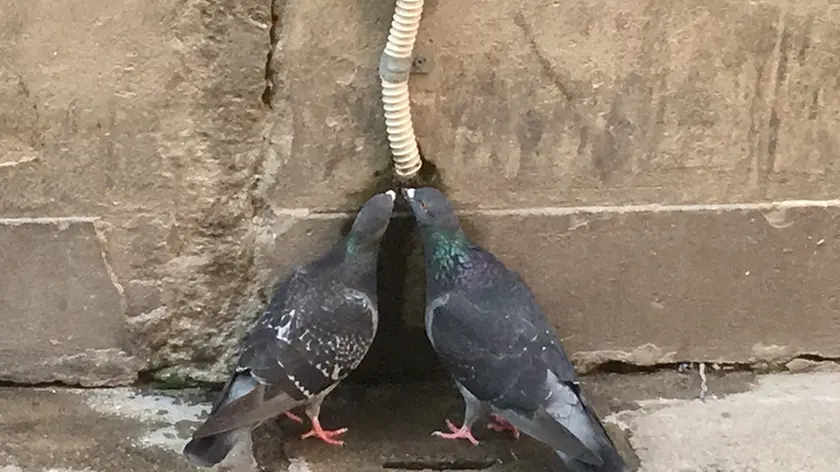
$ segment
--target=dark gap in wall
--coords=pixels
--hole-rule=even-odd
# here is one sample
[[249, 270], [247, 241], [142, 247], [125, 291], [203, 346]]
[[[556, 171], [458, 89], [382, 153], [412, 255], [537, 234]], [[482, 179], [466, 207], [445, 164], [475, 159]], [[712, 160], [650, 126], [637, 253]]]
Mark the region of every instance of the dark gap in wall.
[[[611, 374], [649, 374], [664, 371], [677, 371], [688, 372], [697, 370], [702, 362], [690, 361], [667, 363], [660, 363], [649, 365], [638, 365], [622, 361], [612, 360], [600, 364], [586, 371], [584, 375]], [[707, 374], [716, 371], [737, 372], [774, 370], [777, 366], [778, 370], [785, 370], [785, 363], [777, 364], [766, 366], [757, 364], [741, 363], [721, 363], [705, 362]], [[717, 366], [716, 370], [713, 365]]]
[[[380, 315], [378, 333], [369, 352], [357, 369], [348, 378], [345, 382], [361, 384], [384, 384], [403, 383], [427, 379], [446, 378], [442, 368], [426, 337], [422, 322], [424, 298], [413, 303], [406, 299], [408, 273], [424, 270], [421, 258], [412, 258], [412, 254], [420, 254], [419, 239], [415, 230], [415, 220], [411, 217], [393, 217], [382, 241], [377, 267], [379, 310]], [[444, 188], [441, 172], [433, 162], [422, 157], [423, 164], [417, 176], [407, 181], [397, 175], [389, 152], [382, 158], [387, 160], [386, 166], [373, 174], [370, 182], [364, 190], [350, 195], [359, 207], [373, 195], [392, 189], [397, 191], [405, 187], [433, 186], [440, 189]], [[394, 209], [394, 213], [410, 213], [407, 203], [398, 195]], [[342, 235], [346, 234], [353, 222], [350, 218], [342, 229]], [[405, 321], [409, 317], [417, 318], [413, 324]]]
[[803, 354], [796, 357], [795, 359], [799, 359], [816, 362], [840, 362], [840, 358], [834, 358], [826, 357], [814, 354]]
[[592, 374], [625, 374], [648, 373], [653, 373], [662, 370], [678, 370], [681, 363], [671, 363], [655, 364], [647, 366], [642, 366], [622, 361], [613, 360], [602, 363], [587, 371], [587, 375]]
[[[421, 324], [406, 323], [407, 316], [422, 317], [423, 306], [412, 306], [405, 296], [409, 272], [424, 270], [421, 264], [411, 258], [419, 243], [416, 236], [414, 219], [409, 217], [392, 218], [382, 243], [378, 263], [379, 328], [376, 338], [368, 354], [357, 369], [346, 381], [353, 383], [377, 384], [384, 383], [402, 383], [428, 378], [441, 369], [436, 357], [427, 340]], [[402, 199], [398, 199], [394, 211], [408, 211]]]
[[60, 381], [44, 382], [25, 383], [1, 380], [0, 381], [0, 388], [19, 388], [23, 387], [32, 388], [41, 388], [45, 389], [52, 388], [59, 388], [66, 389], [70, 388], [77, 389], [88, 389], [107, 388], [110, 386], [87, 386], [76, 383], [68, 383]]

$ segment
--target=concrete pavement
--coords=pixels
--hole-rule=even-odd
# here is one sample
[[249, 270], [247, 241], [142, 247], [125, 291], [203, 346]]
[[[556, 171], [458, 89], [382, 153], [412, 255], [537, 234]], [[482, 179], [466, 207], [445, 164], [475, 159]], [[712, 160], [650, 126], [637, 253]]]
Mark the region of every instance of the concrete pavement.
[[[641, 375], [609, 374], [585, 378], [585, 387], [628, 461], [646, 472], [840, 472], [840, 372], [791, 373], [757, 376], [747, 373], [708, 370], [704, 400], [700, 400], [701, 380], [696, 369], [685, 373], [670, 371]], [[507, 436], [476, 427], [481, 446], [443, 441], [428, 434], [442, 426], [446, 417], [460, 422], [462, 404], [455, 391], [445, 383], [419, 383], [394, 387], [343, 386], [326, 402], [322, 417], [326, 427], [349, 426], [344, 448], [329, 447], [314, 440], [298, 441], [302, 427], [284, 420], [259, 429], [255, 439], [256, 455], [267, 472], [360, 472], [389, 470], [476, 470], [503, 472], [562, 470], [550, 452], [526, 438], [515, 442]], [[123, 388], [114, 389], [0, 388], [0, 472], [125, 472], [194, 472], [178, 455], [184, 441], [208, 408], [206, 393], [199, 391], [154, 391]]]

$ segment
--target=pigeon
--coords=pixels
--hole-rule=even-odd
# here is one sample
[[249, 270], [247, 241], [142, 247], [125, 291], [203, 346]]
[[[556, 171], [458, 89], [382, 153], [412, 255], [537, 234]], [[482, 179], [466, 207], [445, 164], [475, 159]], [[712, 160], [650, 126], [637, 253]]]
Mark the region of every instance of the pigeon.
[[482, 416], [489, 414], [493, 417], [492, 429], [520, 431], [553, 448], [567, 468], [574, 472], [618, 472], [626, 470], [624, 462], [582, 391], [574, 368], [531, 291], [517, 273], [508, 269], [491, 253], [472, 242], [463, 231], [450, 203], [442, 193], [432, 187], [401, 189], [413, 212], [423, 242], [426, 271], [426, 297], [425, 328], [427, 336], [442, 363], [451, 375], [465, 402], [464, 421], [460, 429], [447, 420], [449, 434], [437, 431], [433, 435], [448, 439], [465, 439], [477, 445], [471, 426]]
[[329, 444], [343, 445], [336, 437], [346, 432], [346, 428], [329, 431], [322, 428], [319, 418], [321, 404], [325, 398], [364, 358], [376, 334], [378, 323], [376, 284], [377, 257], [380, 241], [388, 226], [396, 195], [393, 189], [376, 195], [366, 202], [356, 217], [349, 234], [318, 259], [295, 270], [279, 284], [268, 306], [244, 341], [236, 368], [206, 420], [195, 432], [183, 451], [188, 462], [197, 467], [212, 467], [224, 460], [236, 445], [245, 443], [252, 462], [251, 430], [281, 413], [298, 422], [303, 421], [288, 410], [303, 406], [313, 428], [301, 438], [316, 437]]

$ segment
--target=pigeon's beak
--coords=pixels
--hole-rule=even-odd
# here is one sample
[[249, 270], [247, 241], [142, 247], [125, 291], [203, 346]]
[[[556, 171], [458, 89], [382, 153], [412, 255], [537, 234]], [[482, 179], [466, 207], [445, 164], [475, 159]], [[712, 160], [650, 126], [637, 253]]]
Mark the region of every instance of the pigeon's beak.
[[413, 188], [402, 188], [400, 191], [403, 196], [407, 201], [411, 201], [413, 198], [415, 193], [415, 189]]
[[396, 199], [396, 192], [393, 190], [389, 190], [385, 192], [384, 192], [391, 200], [393, 203]]
[[402, 188], [401, 193], [408, 204], [410, 208], [412, 213], [416, 216], [422, 213], [421, 209], [418, 201], [414, 199], [415, 193], [415, 188]]

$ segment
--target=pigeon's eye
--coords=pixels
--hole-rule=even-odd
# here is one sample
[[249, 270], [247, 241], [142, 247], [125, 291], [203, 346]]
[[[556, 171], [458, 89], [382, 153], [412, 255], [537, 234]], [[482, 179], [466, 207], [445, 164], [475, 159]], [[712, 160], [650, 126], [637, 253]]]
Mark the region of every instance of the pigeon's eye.
[[425, 210], [429, 209], [428, 208], [426, 204], [426, 203], [421, 201], [420, 204], [421, 207]]

